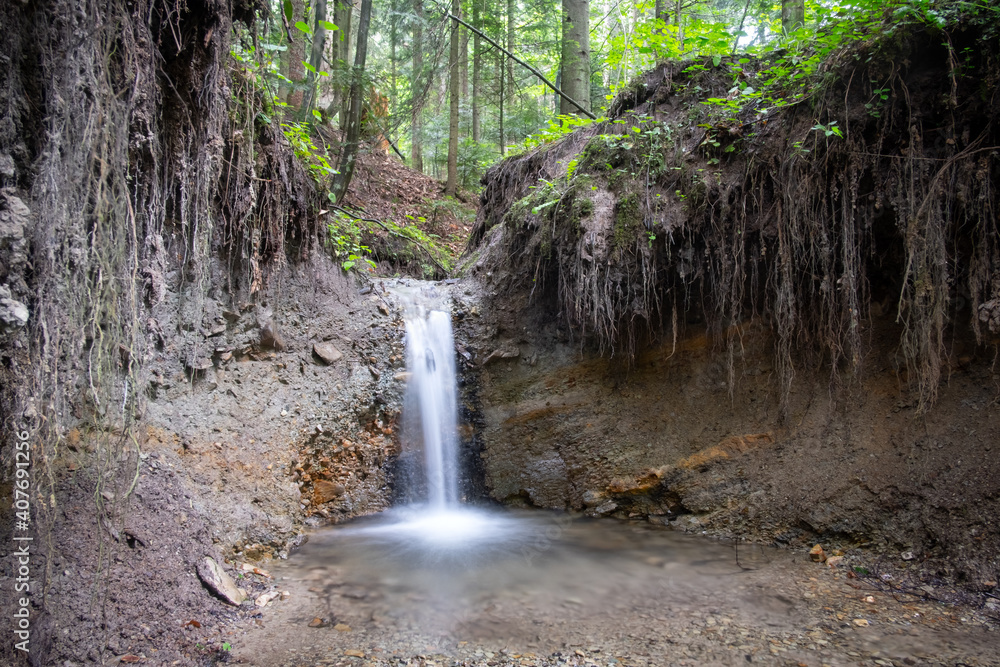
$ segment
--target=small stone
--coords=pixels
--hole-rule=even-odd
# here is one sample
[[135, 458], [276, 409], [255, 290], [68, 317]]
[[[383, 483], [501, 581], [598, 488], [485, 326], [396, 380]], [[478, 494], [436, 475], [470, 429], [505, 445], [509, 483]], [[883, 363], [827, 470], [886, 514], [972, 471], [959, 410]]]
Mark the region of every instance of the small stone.
[[870, 624], [868, 620], [863, 618], [856, 618], [852, 621], [855, 626], [862, 627], [868, 627]]
[[331, 343], [324, 342], [314, 344], [313, 350], [314, 354], [322, 360], [325, 364], [329, 365], [334, 363], [343, 357], [343, 354]]
[[344, 651], [344, 655], [353, 657], [364, 658], [366, 654], [362, 651], [354, 649], [348, 649]]
[[876, 601], [875, 600], [874, 596], [869, 595], [864, 598], [865, 603], [873, 603]]
[[821, 545], [817, 544], [810, 550], [809, 555], [812, 561], [817, 562], [824, 562], [826, 559], [826, 555]]
[[197, 565], [197, 573], [199, 577], [206, 586], [228, 603], [238, 607], [246, 600], [246, 594], [238, 588], [233, 580], [213, 558], [205, 556]]
[[389, 307], [385, 304], [383, 303], [379, 303], [378, 306], [378, 310], [384, 315], [389, 315], [390, 313]]
[[326, 480], [318, 480], [314, 486], [314, 493], [317, 504], [323, 504], [341, 496], [347, 491], [344, 485]]
[[844, 560], [844, 556], [829, 556], [826, 561], [827, 567], [833, 568], [838, 566], [842, 564]]
[[913, 552], [911, 551], [906, 551], [901, 554], [901, 556], [902, 560], [907, 561], [913, 560], [915, 557]]
[[342, 623], [338, 623], [334, 626], [334, 630], [341, 632], [349, 632], [352, 630], [350, 626], [346, 624]]
[[276, 591], [271, 591], [262, 594], [256, 598], [255, 603], [256, 607], [264, 607], [270, 602], [280, 596], [280, 592]]
[[313, 628], [321, 628], [325, 626], [326, 622], [322, 619], [318, 617], [316, 617], [309, 622], [308, 627]]

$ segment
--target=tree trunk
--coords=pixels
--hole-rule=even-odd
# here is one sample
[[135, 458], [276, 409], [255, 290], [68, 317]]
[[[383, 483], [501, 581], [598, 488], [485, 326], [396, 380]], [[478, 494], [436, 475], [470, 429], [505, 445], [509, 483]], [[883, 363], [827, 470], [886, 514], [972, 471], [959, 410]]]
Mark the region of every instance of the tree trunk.
[[[563, 92], [581, 104], [586, 110], [590, 111], [590, 63], [589, 40], [589, 0], [563, 0], [561, 71], [561, 84]], [[563, 99], [560, 105], [560, 114], [580, 114], [579, 110], [572, 104]]]
[[390, 64], [391, 68], [390, 75], [391, 79], [390, 96], [390, 109], [393, 113], [397, 107], [397, 98], [398, 94], [397, 85], [397, 63], [398, 21], [397, 0], [391, 0], [390, 5]]
[[[459, 23], [451, 22], [449, 72], [449, 101], [450, 105], [449, 122], [449, 137], [447, 161], [447, 177], [445, 189], [445, 196], [455, 196], [457, 189], [457, 168], [460, 80], [461, 76], [459, 60], [459, 50], [461, 39]], [[460, 0], [452, 0], [452, 14], [461, 18], [461, 9]]]
[[469, 32], [463, 25], [460, 29], [459, 57], [460, 79], [460, 92], [462, 101], [467, 101], [469, 94], [469, 56], [468, 52], [469, 40]]
[[292, 40], [288, 47], [289, 57], [289, 66], [287, 78], [293, 83], [286, 101], [293, 112], [300, 108], [303, 100], [303, 88], [305, 69], [303, 65], [306, 55], [306, 35], [293, 26], [297, 21], [304, 21], [305, 15], [305, 0], [291, 0], [292, 10], [292, 17], [289, 23], [291, 27], [290, 33]]
[[418, 172], [423, 172], [422, 147], [422, 134], [421, 111], [422, 106], [420, 81], [422, 77], [423, 63], [423, 46], [422, 33], [423, 13], [422, 0], [413, 0], [414, 22], [412, 32], [413, 48], [413, 55], [411, 83], [412, 117], [411, 122], [411, 167]]
[[661, 20], [665, 23], [669, 23], [669, 12], [666, 4], [666, 0], [655, 0], [654, 17]]
[[346, 124], [346, 111], [343, 103], [349, 98], [344, 94], [347, 87], [344, 79], [341, 75], [349, 71], [349, 49], [351, 33], [352, 13], [352, 5], [350, 0], [334, 0], [334, 22], [340, 29], [334, 34], [333, 61], [337, 76], [334, 82], [333, 93], [333, 98], [327, 108], [327, 114], [330, 118], [335, 115], [340, 115], [339, 127], [344, 128]]
[[371, 14], [372, 0], [362, 0], [358, 28], [357, 45], [350, 92], [350, 106], [347, 124], [344, 148], [342, 152], [337, 176], [332, 191], [335, 201], [339, 203], [345, 195], [353, 175], [360, 140], [361, 120], [365, 89], [363, 85], [368, 42], [368, 34]]
[[[310, 54], [310, 64], [317, 72], [324, 69], [323, 56], [326, 39], [326, 30], [322, 24], [327, 19], [327, 0], [316, 0], [314, 3], [315, 21]], [[321, 77], [316, 73], [309, 71], [307, 78], [308, 84], [307, 95], [300, 111], [300, 118], [308, 120], [319, 94], [319, 81]]]
[[[481, 39], [478, 33], [474, 33], [473, 44], [472, 101], [472, 137], [475, 142], [479, 142], [481, 137], [480, 118], [481, 72]], [[482, 29], [481, 12], [481, 7], [483, 0], [473, 0], [473, 25], [478, 29]]]
[[505, 95], [505, 84], [504, 67], [506, 60], [502, 53], [498, 50], [497, 55], [498, 59], [497, 66], [497, 70], [499, 73], [499, 81], [500, 85], [499, 92], [499, 125], [498, 129], [499, 135], [499, 150], [501, 157], [505, 155], [504, 109]]
[[[515, 24], [516, 0], [507, 0], [507, 25], [506, 48], [510, 53], [514, 53], [515, 49]], [[504, 64], [507, 80], [507, 96], [509, 100], [512, 97], [514, 90], [513, 63], [505, 59]]]
[[782, 0], [781, 6], [782, 10], [782, 30], [786, 35], [796, 30], [804, 25], [805, 11], [804, 0]]

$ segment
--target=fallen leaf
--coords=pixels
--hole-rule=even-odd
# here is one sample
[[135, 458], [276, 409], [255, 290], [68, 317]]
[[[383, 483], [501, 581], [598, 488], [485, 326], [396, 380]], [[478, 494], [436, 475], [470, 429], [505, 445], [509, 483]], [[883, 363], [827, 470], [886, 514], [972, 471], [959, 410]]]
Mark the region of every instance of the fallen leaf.
[[185, 627], [190, 626], [194, 627], [195, 628], [201, 628], [201, 623], [196, 620], [191, 619], [193, 620], [190, 620], [184, 624]]
[[139, 656], [131, 654], [127, 654], [120, 657], [119, 660], [122, 663], [139, 663], [144, 659]]

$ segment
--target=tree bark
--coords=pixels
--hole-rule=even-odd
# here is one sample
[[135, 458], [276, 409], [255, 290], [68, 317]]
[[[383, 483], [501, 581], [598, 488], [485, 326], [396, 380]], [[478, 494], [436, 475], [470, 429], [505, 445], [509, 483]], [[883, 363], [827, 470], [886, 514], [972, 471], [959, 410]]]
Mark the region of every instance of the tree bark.
[[[506, 17], [507, 21], [506, 40], [506, 48], [509, 53], [514, 53], [515, 48], [515, 24], [516, 0], [507, 0], [507, 6]], [[504, 66], [506, 72], [508, 97], [509, 98], [513, 95], [514, 87], [513, 67], [511, 63], [505, 61]]]
[[300, 108], [303, 100], [303, 86], [305, 70], [303, 63], [305, 59], [306, 35], [293, 26], [297, 21], [304, 21], [305, 15], [305, 5], [304, 0], [291, 0], [292, 8], [292, 17], [290, 21], [292, 40], [288, 47], [289, 57], [289, 67], [287, 77], [292, 83], [286, 102], [294, 113]]
[[469, 31], [463, 26], [460, 31], [459, 58], [460, 80], [460, 94], [463, 101], [467, 100], [469, 95], [469, 56], [468, 52], [469, 40]]
[[[447, 163], [447, 177], [445, 189], [445, 196], [455, 196], [457, 189], [457, 169], [460, 81], [461, 75], [459, 63], [459, 49], [461, 38], [460, 32], [461, 25], [452, 21], [450, 41], [449, 76], [449, 101], [450, 105], [449, 122], [449, 137]], [[452, 0], [452, 14], [460, 18], [461, 11], [460, 0]]]
[[[561, 81], [563, 91], [570, 97], [578, 102], [586, 112], [590, 112], [590, 62], [589, 39], [589, 0], [562, 0], [563, 13], [562, 30]], [[564, 98], [560, 105], [560, 114], [579, 114], [580, 110]]]
[[394, 112], [397, 106], [397, 98], [398, 94], [397, 85], [397, 63], [398, 21], [397, 0], [391, 0], [390, 5], [390, 64], [391, 68], [390, 75], [391, 79], [390, 96], [390, 106], [391, 112]]
[[[317, 72], [323, 70], [323, 57], [326, 40], [326, 30], [321, 23], [326, 21], [327, 13], [327, 0], [315, 0], [314, 4], [315, 14], [315, 19], [310, 56], [310, 64]], [[308, 89], [299, 116], [304, 120], [308, 119], [318, 97], [320, 75], [311, 71], [307, 75]]]
[[335, 180], [332, 192], [337, 203], [341, 202], [346, 193], [352, 177], [355, 166], [360, 139], [361, 119], [364, 97], [363, 81], [366, 61], [372, 0], [362, 0], [358, 28], [357, 45], [350, 92], [350, 102], [344, 148], [342, 153], [338, 170], [340, 172]]
[[[480, 118], [481, 72], [481, 39], [478, 32], [474, 32], [473, 45], [472, 102], [472, 137], [475, 142], [479, 142], [481, 137]], [[473, 0], [473, 24], [476, 29], [481, 29], [482, 24], [481, 13], [482, 0]]]
[[781, 6], [782, 10], [782, 30], [786, 35], [803, 26], [805, 17], [805, 11], [804, 0], [782, 0]]
[[350, 0], [334, 0], [334, 22], [340, 29], [334, 34], [333, 58], [333, 68], [337, 75], [334, 81], [333, 97], [326, 111], [329, 117], [340, 115], [339, 127], [345, 128], [347, 119], [347, 111], [344, 107], [344, 102], [348, 99], [344, 92], [348, 87], [341, 75], [349, 71], [349, 48], [352, 29], [352, 5]]
[[423, 67], [423, 41], [422, 37], [423, 11], [422, 0], [413, 0], [414, 22], [412, 32], [413, 47], [411, 86], [412, 113], [411, 124], [411, 167], [418, 172], [423, 172], [422, 148], [421, 97], [422, 92], [420, 84]]

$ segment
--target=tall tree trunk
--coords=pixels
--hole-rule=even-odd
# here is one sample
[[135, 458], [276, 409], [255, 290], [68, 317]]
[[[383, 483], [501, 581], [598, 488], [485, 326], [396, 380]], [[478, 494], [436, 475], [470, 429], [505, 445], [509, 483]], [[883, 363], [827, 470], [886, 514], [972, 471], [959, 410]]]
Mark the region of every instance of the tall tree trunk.
[[348, 88], [346, 81], [342, 75], [349, 71], [349, 53], [352, 28], [352, 7], [351, 0], [334, 0], [334, 23], [340, 28], [334, 35], [333, 59], [337, 76], [334, 81], [333, 98], [327, 109], [327, 115], [331, 117], [335, 115], [340, 115], [339, 125], [342, 129], [346, 126], [346, 111], [343, 103], [349, 98], [345, 93]]
[[[323, 57], [326, 39], [326, 29], [322, 24], [327, 20], [327, 0], [314, 0], [315, 21], [311, 47], [310, 64], [316, 72], [324, 70]], [[320, 76], [310, 70], [307, 77], [308, 89], [300, 113], [302, 119], [308, 119], [319, 95], [319, 84]]]
[[655, 0], [654, 17], [660, 19], [665, 23], [669, 23], [669, 12], [666, 4], [666, 0]]
[[499, 135], [499, 151], [501, 156], [505, 156], [505, 139], [504, 116], [505, 88], [505, 83], [504, 68], [506, 61], [505, 57], [498, 49], [497, 54], [498, 59], [497, 66], [497, 70], [499, 73], [499, 81], [500, 85], [499, 94], [499, 125], [498, 129]]
[[293, 26], [297, 21], [304, 21], [305, 15], [305, 0], [291, 0], [292, 10], [292, 17], [289, 23], [292, 27], [290, 31], [292, 39], [288, 49], [289, 55], [289, 66], [287, 78], [293, 83], [286, 101], [292, 111], [298, 110], [301, 106], [303, 99], [303, 87], [305, 69], [303, 63], [306, 56], [306, 35]]
[[397, 106], [397, 98], [398, 94], [397, 85], [397, 63], [398, 21], [397, 0], [391, 0], [390, 5], [390, 64], [391, 68], [390, 75], [391, 79], [390, 96], [390, 106], [391, 112], [394, 112]]
[[421, 107], [422, 103], [421, 96], [422, 92], [420, 82], [422, 78], [423, 62], [423, 42], [422, 35], [423, 13], [422, 0], [413, 0], [414, 23], [412, 31], [413, 46], [411, 86], [412, 113], [411, 126], [411, 167], [418, 172], [423, 172]]
[[[510, 53], [515, 53], [515, 28], [516, 6], [516, 0], [507, 0], [507, 23], [506, 48]], [[504, 60], [507, 79], [507, 94], [508, 100], [513, 96], [514, 88], [514, 84], [513, 63], [508, 59]]]
[[[481, 137], [480, 124], [481, 66], [481, 42], [479, 34], [475, 33], [473, 39], [473, 63], [472, 86], [472, 137], [475, 142], [479, 142]], [[482, 29], [481, 8], [483, 0], [473, 0], [473, 25], [478, 29]]]
[[[589, 0], [562, 0], [563, 14], [562, 29], [561, 82], [563, 92], [590, 111], [590, 62], [589, 39]], [[579, 110], [563, 98], [560, 105], [560, 114], [579, 114]]]
[[469, 42], [469, 32], [464, 26], [460, 26], [460, 33], [459, 56], [460, 80], [460, 94], [463, 101], [467, 100], [469, 95], [469, 56], [468, 52]]
[[782, 30], [786, 35], [803, 26], [805, 17], [805, 11], [804, 0], [782, 0], [781, 4], [782, 14]]
[[[460, 25], [452, 22], [450, 41], [449, 78], [449, 101], [450, 105], [449, 122], [449, 137], [447, 161], [447, 177], [445, 189], [445, 196], [454, 196], [457, 190], [457, 167], [460, 81], [461, 75], [459, 61], [459, 48], [461, 40]], [[452, 0], [452, 14], [460, 18], [461, 14], [460, 0]]]
[[346, 194], [355, 166], [360, 138], [361, 118], [365, 92], [363, 84], [368, 42], [368, 36], [371, 14], [372, 0], [362, 0], [358, 28], [357, 45], [350, 92], [350, 103], [344, 148], [341, 155], [337, 178], [332, 189], [335, 201], [340, 202]]

